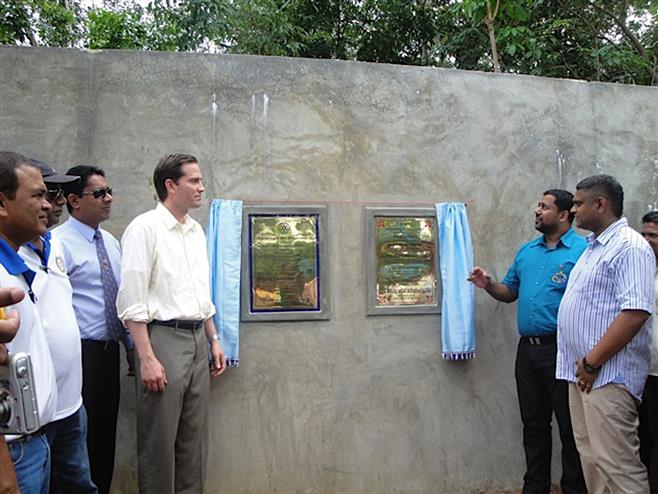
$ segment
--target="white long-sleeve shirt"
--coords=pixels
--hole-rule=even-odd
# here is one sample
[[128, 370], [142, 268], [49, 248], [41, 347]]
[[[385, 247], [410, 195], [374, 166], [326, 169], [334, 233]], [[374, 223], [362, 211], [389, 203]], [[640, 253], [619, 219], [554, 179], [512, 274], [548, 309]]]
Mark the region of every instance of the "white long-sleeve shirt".
[[136, 217], [127, 227], [121, 241], [123, 254], [120, 285], [117, 300], [118, 317], [123, 321], [149, 322], [153, 320], [204, 320], [214, 315], [215, 309], [210, 297], [209, 267], [205, 235], [200, 224], [187, 215], [184, 223], [179, 222], [161, 202], [154, 209]]

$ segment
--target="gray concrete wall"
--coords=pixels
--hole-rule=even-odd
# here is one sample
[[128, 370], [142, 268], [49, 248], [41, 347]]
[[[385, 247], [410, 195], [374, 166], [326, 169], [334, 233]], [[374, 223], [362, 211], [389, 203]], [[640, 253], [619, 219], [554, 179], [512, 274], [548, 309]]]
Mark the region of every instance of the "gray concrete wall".
[[[616, 175], [626, 190], [626, 210], [632, 224], [658, 201], [658, 89], [539, 78], [348, 62], [259, 57], [105, 51], [98, 52], [2, 47], [0, 51], [0, 147], [48, 160], [61, 171], [76, 163], [103, 165], [116, 192], [113, 216], [106, 226], [118, 236], [132, 217], [155, 204], [149, 177], [158, 158], [165, 153], [185, 150], [198, 156], [208, 183], [208, 196], [257, 201], [307, 201], [330, 206], [333, 317], [330, 321], [242, 324], [241, 365], [212, 384], [211, 443], [207, 493], [272, 493], [463, 493], [520, 486], [524, 463], [513, 375], [516, 340], [515, 309], [478, 294], [477, 311], [478, 358], [468, 362], [441, 361], [438, 316], [365, 317], [362, 210], [365, 205], [467, 201], [477, 262], [502, 278], [519, 244], [533, 236], [532, 210], [543, 189], [559, 186], [572, 188], [579, 179], [601, 171]], [[134, 385], [124, 377], [114, 492], [135, 492]], [[205, 225], [208, 205], [195, 214]]]

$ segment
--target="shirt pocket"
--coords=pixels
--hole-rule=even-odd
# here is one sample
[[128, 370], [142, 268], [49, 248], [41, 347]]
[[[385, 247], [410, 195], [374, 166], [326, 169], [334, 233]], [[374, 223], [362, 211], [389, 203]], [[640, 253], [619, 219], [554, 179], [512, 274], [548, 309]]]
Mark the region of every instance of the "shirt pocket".
[[547, 273], [549, 286], [554, 290], [562, 292], [566, 289], [567, 283], [572, 269], [575, 264], [571, 261], [567, 261], [565, 262], [554, 262], [549, 265], [549, 269]]

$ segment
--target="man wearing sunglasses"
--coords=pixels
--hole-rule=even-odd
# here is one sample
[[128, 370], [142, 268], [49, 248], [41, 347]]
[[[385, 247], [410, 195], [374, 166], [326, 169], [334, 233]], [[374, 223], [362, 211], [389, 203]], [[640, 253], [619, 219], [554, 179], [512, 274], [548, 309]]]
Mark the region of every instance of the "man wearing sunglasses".
[[[81, 350], [79, 330], [72, 304], [72, 289], [65, 269], [61, 247], [58, 241], [51, 238], [51, 233], [48, 231], [20, 247], [18, 253], [35, 275], [32, 285], [37, 306], [52, 358], [57, 382], [57, 407], [53, 421], [44, 426], [43, 430], [50, 446], [52, 471], [50, 479], [50, 494], [73, 492], [95, 494], [98, 490], [91, 480], [86, 440], [87, 419], [81, 396], [82, 383]], [[38, 167], [47, 189], [46, 198], [51, 207], [47, 212], [47, 229], [58, 223], [65, 203], [62, 186], [78, 181], [80, 177], [58, 174], [50, 165], [31, 158], [30, 163]]]
[[127, 350], [133, 346], [128, 334], [116, 317], [115, 301], [121, 266], [121, 252], [118, 240], [108, 232], [100, 228], [100, 224], [110, 218], [113, 196], [103, 170], [92, 166], [77, 166], [67, 170], [66, 174], [80, 177], [80, 181], [65, 185], [65, 192], [70, 219], [53, 231], [53, 236], [60, 241], [63, 247], [63, 259], [73, 290], [73, 306], [79, 327], [82, 345], [83, 385], [82, 394], [88, 417], [88, 448], [92, 479], [101, 494], [109, 492], [112, 478], [115, 456], [116, 429], [119, 401], [120, 350], [118, 342], [122, 340]]

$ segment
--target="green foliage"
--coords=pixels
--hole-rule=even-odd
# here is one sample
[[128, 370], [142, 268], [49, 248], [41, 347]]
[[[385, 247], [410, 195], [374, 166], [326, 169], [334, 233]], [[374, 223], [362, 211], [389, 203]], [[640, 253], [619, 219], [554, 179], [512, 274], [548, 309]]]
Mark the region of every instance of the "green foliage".
[[9, 44], [16, 42], [29, 45], [45, 44], [51, 46], [71, 46], [80, 38], [79, 15], [79, 6], [75, 2], [70, 8], [66, 3], [51, 0], [0, 1], [0, 43]]
[[301, 50], [305, 39], [304, 25], [301, 21], [300, 10], [301, 1], [289, 0], [284, 2], [273, 0], [236, 0], [233, 5], [233, 11], [230, 21], [230, 52], [250, 54], [278, 56], [297, 56]]
[[94, 8], [89, 10], [86, 19], [87, 34], [86, 41], [86, 47], [93, 49], [140, 49], [146, 47], [147, 31], [142, 21], [142, 8], [134, 4], [129, 9], [117, 10], [112, 10], [101, 8]]
[[74, 4], [69, 7], [56, 1], [48, 0], [44, 0], [34, 3], [38, 6], [39, 16], [35, 23], [37, 33], [42, 40], [48, 45], [65, 47], [73, 46], [80, 37], [81, 33], [79, 23], [80, 10], [77, 4]]
[[658, 25], [658, 0], [151, 0], [145, 7], [143, 0], [104, 0], [93, 7], [83, 7], [82, 0], [0, 0], [0, 43], [10, 44], [179, 51], [193, 51], [348, 59], [388, 63], [450, 67], [471, 70], [492, 70], [496, 61], [500, 71], [546, 76], [642, 84], [658, 84]]
[[5, 44], [9, 44], [16, 42], [23, 44], [30, 42], [32, 15], [31, 7], [26, 3], [4, 1], [0, 3], [0, 43]]

